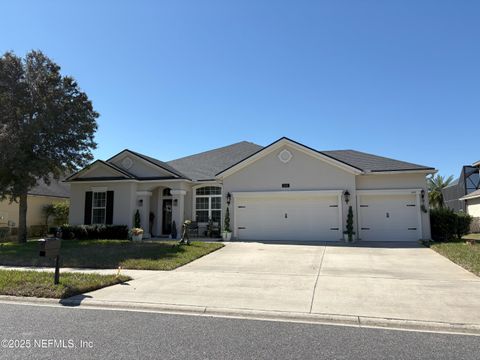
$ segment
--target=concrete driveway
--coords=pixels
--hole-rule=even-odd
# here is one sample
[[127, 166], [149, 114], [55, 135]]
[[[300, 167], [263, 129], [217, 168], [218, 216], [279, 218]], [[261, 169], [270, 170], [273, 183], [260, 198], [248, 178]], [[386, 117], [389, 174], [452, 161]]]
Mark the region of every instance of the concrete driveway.
[[135, 304], [156, 304], [259, 311], [275, 311], [289, 313], [352, 315], [370, 317], [455, 323], [480, 324], [480, 279], [429, 249], [415, 245], [406, 246], [401, 244], [361, 244], [353, 246], [344, 246], [340, 244], [294, 245], [231, 242], [220, 250], [170, 272], [148, 272], [125, 285], [117, 285], [88, 293], [83, 301], [98, 301]]

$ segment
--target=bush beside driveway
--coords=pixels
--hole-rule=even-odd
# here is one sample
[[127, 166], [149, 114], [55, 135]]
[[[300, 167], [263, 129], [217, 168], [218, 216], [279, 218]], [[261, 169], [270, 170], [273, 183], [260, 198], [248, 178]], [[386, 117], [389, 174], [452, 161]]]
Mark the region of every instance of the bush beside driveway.
[[[171, 270], [190, 262], [224, 246], [220, 243], [194, 242], [189, 246], [185, 245], [180, 246], [174, 241], [155, 241], [135, 242], [124, 240], [63, 240], [61, 251], [61, 267], [82, 268], [113, 269], [120, 267], [127, 269], [160, 270]], [[53, 259], [38, 257], [38, 242], [30, 241], [25, 244], [7, 243], [0, 244], [0, 265], [13, 266], [43, 266], [53, 267]]]

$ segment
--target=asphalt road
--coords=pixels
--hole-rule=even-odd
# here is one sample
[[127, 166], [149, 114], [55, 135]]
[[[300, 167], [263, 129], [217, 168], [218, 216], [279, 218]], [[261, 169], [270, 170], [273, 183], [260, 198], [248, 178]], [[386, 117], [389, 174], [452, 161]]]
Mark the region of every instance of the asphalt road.
[[387, 359], [478, 359], [480, 355], [480, 337], [456, 335], [333, 326], [250, 320], [245, 320], [138, 312], [35, 306], [0, 304], [0, 359], [183, 359]]

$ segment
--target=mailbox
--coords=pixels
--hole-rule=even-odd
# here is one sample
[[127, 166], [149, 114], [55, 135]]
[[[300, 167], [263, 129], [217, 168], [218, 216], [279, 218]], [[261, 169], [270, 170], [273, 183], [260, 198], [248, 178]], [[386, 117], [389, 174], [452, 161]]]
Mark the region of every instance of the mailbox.
[[47, 238], [45, 239], [40, 239], [39, 242], [39, 256], [46, 257], [56, 257], [60, 255], [61, 239], [59, 238]]

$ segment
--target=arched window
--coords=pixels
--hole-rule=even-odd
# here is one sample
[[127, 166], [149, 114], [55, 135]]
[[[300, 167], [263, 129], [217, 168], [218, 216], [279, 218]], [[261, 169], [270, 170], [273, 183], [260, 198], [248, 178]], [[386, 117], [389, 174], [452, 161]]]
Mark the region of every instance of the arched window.
[[208, 223], [210, 218], [213, 222], [220, 223], [221, 221], [221, 209], [222, 191], [221, 187], [215, 186], [206, 186], [195, 189], [195, 210], [196, 220], [200, 223]]
[[166, 197], [171, 196], [171, 189], [169, 188], [165, 188], [162, 193], [163, 197]]

